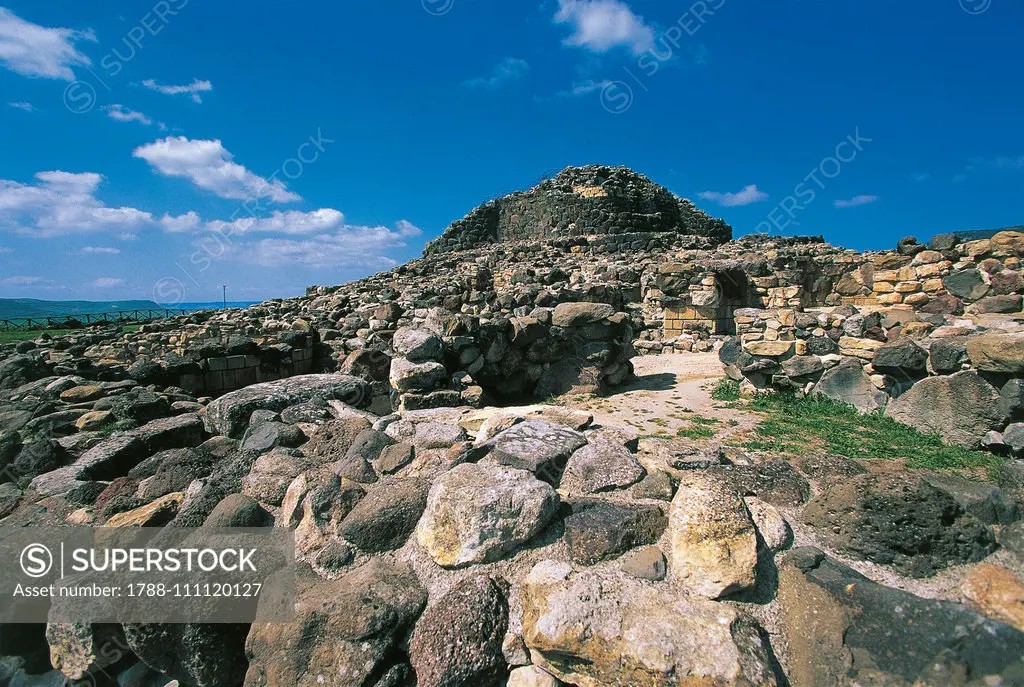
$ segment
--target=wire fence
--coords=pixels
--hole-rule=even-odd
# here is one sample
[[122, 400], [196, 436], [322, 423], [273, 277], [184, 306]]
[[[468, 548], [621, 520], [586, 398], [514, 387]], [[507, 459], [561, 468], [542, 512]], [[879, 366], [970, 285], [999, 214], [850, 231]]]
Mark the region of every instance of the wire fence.
[[54, 329], [78, 329], [102, 323], [144, 323], [159, 319], [163, 319], [186, 314], [188, 310], [174, 309], [144, 309], [97, 313], [0, 319], [0, 331], [24, 331]]

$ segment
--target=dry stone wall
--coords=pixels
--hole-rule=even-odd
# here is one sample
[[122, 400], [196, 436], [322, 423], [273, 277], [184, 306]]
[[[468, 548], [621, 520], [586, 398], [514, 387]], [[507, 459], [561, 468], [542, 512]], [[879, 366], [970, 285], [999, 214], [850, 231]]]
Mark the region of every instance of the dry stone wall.
[[516, 193], [486, 203], [452, 225], [436, 240], [427, 245], [425, 254], [459, 251], [491, 243], [521, 240], [547, 240], [570, 237], [665, 233], [702, 237], [708, 246], [731, 239], [731, 228], [722, 221], [709, 217], [691, 204], [625, 167], [588, 166], [567, 169], [526, 192]]

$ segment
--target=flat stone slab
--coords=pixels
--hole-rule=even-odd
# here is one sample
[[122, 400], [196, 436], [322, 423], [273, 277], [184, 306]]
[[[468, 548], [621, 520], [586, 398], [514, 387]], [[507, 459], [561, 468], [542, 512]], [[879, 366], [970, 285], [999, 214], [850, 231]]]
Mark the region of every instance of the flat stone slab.
[[364, 407], [371, 402], [370, 384], [359, 378], [347, 375], [324, 374], [320, 375], [302, 375], [274, 381], [255, 384], [227, 394], [213, 401], [207, 406], [204, 420], [206, 428], [211, 434], [224, 435], [234, 438], [240, 438], [247, 427], [250, 415], [259, 408], [279, 412], [290, 406], [317, 398], [328, 400], [339, 400], [356, 407]]

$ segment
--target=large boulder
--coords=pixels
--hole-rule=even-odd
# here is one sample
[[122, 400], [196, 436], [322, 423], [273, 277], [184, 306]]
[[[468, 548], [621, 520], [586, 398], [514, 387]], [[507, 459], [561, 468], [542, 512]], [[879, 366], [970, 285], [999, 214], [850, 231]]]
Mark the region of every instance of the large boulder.
[[910, 339], [902, 338], [885, 344], [875, 352], [872, 362], [873, 367], [877, 372], [890, 375], [899, 378], [917, 378], [925, 375], [928, 358], [928, 352], [923, 349]]
[[550, 485], [537, 479], [527, 471], [496, 465], [466, 463], [457, 466], [437, 479], [430, 490], [425, 511], [417, 529], [417, 540], [438, 564], [450, 568], [496, 560], [538, 534], [556, 514], [560, 503], [558, 495]]
[[363, 551], [372, 552], [383, 552], [401, 547], [414, 530], [426, 506], [429, 484], [425, 479], [411, 478], [387, 478], [375, 484], [341, 522], [340, 535]]
[[664, 531], [668, 521], [662, 509], [658, 506], [640, 505], [623, 505], [606, 502], [599, 502], [592, 504], [586, 504], [577, 512], [565, 519], [565, 539], [570, 558], [579, 565], [590, 565], [616, 557], [632, 548], [656, 542]]
[[620, 443], [604, 436], [593, 436], [588, 440], [588, 444], [572, 453], [567, 463], [559, 484], [560, 488], [566, 491], [587, 494], [623, 489], [639, 481], [645, 476], [646, 472], [634, 455]]
[[949, 601], [921, 598], [900, 590], [882, 586], [812, 548], [798, 548], [784, 555], [779, 566], [779, 601], [788, 639], [790, 678], [793, 685], [871, 684], [876, 685], [933, 685], [970, 684], [1021, 684], [1024, 680], [1024, 633]]
[[372, 423], [368, 418], [353, 414], [348, 416], [328, 421], [319, 426], [310, 439], [302, 448], [303, 452], [312, 456], [321, 456], [330, 460], [339, 460], [344, 457], [362, 432], [372, 428]]
[[976, 269], [971, 268], [954, 273], [943, 278], [943, 284], [948, 292], [957, 297], [968, 300], [976, 300], [984, 296], [989, 291], [989, 285], [985, 282], [981, 272]]
[[713, 598], [752, 588], [755, 583], [755, 570], [757, 563], [757, 533], [749, 512], [736, 488], [723, 478], [704, 471], [686, 471], [672, 500], [669, 518], [671, 576], [697, 595]]
[[1008, 334], [986, 334], [981, 336], [969, 338], [967, 342], [967, 353], [972, 363], [977, 369], [988, 372], [1005, 373], [1018, 376], [1024, 375], [1024, 333], [1010, 333]]
[[397, 356], [413, 361], [439, 361], [443, 352], [443, 341], [439, 336], [428, 330], [406, 327], [402, 327], [395, 331], [392, 341], [392, 345]]
[[429, 390], [438, 387], [444, 379], [447, 373], [445, 366], [438, 362], [431, 361], [415, 362], [402, 358], [392, 359], [389, 379], [392, 387], [399, 392], [404, 392], [416, 390]]
[[128, 647], [149, 667], [191, 687], [221, 687], [241, 684], [246, 673], [245, 640], [249, 624], [189, 623], [178, 624], [166, 623], [147, 623], [143, 624], [124, 624], [123, 628]]
[[14, 389], [23, 385], [46, 377], [50, 373], [47, 365], [40, 359], [32, 356], [22, 355], [13, 355], [0, 360], [0, 389]]
[[366, 687], [383, 684], [406, 684], [385, 682], [385, 675], [402, 672], [401, 654], [394, 649], [426, 604], [426, 594], [411, 568], [373, 559], [335, 582], [319, 578], [298, 580], [295, 618], [288, 622], [255, 623], [245, 643], [249, 664], [244, 683], [246, 687]]
[[612, 306], [600, 303], [578, 302], [563, 303], [556, 306], [552, 314], [552, 324], [557, 327], [578, 327], [602, 321], [615, 314], [615, 310]]
[[167, 449], [195, 447], [203, 442], [203, 423], [198, 415], [192, 413], [154, 420], [136, 429], [114, 434], [82, 454], [73, 465], [79, 479], [108, 480], [125, 474], [145, 459], [156, 453]]
[[207, 429], [210, 433], [239, 438], [243, 435], [253, 411], [263, 409], [279, 412], [290, 406], [313, 399], [338, 400], [358, 408], [368, 406], [372, 399], [370, 385], [362, 379], [347, 375], [324, 374], [320, 375], [301, 375], [279, 380], [252, 385], [224, 395], [207, 405], [204, 417]]
[[927, 434], [938, 434], [945, 442], [971, 449], [979, 447], [987, 431], [1000, 428], [1006, 420], [999, 407], [999, 392], [975, 371], [963, 371], [950, 376], [930, 377], [918, 382], [906, 392], [891, 402], [885, 412], [887, 416]]
[[814, 395], [825, 396], [834, 400], [855, 406], [861, 413], [870, 413], [885, 407], [888, 397], [886, 393], [877, 388], [865, 372], [859, 362], [852, 361], [843, 363], [825, 372], [814, 388]]
[[458, 583], [424, 613], [416, 625], [409, 648], [410, 661], [414, 669], [418, 687], [499, 687], [504, 684], [506, 665], [502, 647], [508, 624], [508, 604], [504, 584], [485, 576], [472, 576]]
[[985, 525], [963, 508], [952, 495], [923, 478], [867, 473], [832, 483], [808, 503], [803, 513], [804, 522], [818, 529], [821, 538], [838, 551], [850, 556], [892, 566], [905, 575], [920, 577], [932, 575], [952, 564], [960, 564], [981, 560], [996, 548], [995, 539]]
[[638, 580], [618, 571], [590, 569], [574, 574], [569, 564], [547, 560], [537, 564], [521, 584], [524, 638], [535, 664], [569, 684], [590, 687], [610, 685], [776, 685], [768, 650], [755, 624], [730, 606], [678, 593], [665, 586]]
[[563, 426], [540, 420], [527, 420], [499, 433], [481, 446], [490, 451], [490, 457], [500, 464], [529, 471], [551, 484], [557, 484], [569, 458], [573, 453], [587, 444], [587, 440], [583, 434]]

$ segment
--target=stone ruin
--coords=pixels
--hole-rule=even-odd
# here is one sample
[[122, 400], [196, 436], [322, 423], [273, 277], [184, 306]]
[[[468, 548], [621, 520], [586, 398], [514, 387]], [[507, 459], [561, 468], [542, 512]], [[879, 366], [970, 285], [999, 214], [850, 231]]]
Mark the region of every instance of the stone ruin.
[[455, 222], [437, 239], [427, 244], [424, 255], [459, 251], [512, 241], [550, 241], [556, 239], [583, 237], [598, 239], [591, 244], [609, 252], [624, 251], [647, 248], [652, 240], [664, 239], [667, 245], [715, 246], [730, 239], [733, 231], [727, 224], [696, 209], [690, 201], [679, 198], [666, 189], [625, 167], [588, 166], [567, 169], [527, 191], [514, 193], [481, 205], [461, 220]]
[[896, 249], [861, 253], [829, 245], [819, 237], [744, 236], [732, 241], [732, 229], [628, 168], [569, 168], [530, 190], [490, 201], [450, 226], [417, 260], [348, 284], [309, 287], [303, 297], [149, 323], [128, 333], [102, 328], [0, 346], [0, 526], [271, 527], [294, 529], [302, 581], [296, 619], [283, 623], [9, 624], [17, 606], [0, 610], [0, 685], [129, 684], [152, 687], [426, 686], [431, 687], [610, 685], [1024, 684], [1024, 461], [1007, 460], [993, 485], [822, 453], [793, 459], [696, 440], [642, 436], [626, 427], [597, 425], [593, 414], [570, 407], [577, 397], [610, 394], [633, 381], [636, 356], [716, 355], [743, 394], [823, 395], [899, 420], [961, 446], [1024, 456], [1024, 234], [1020, 229], [900, 241]]

